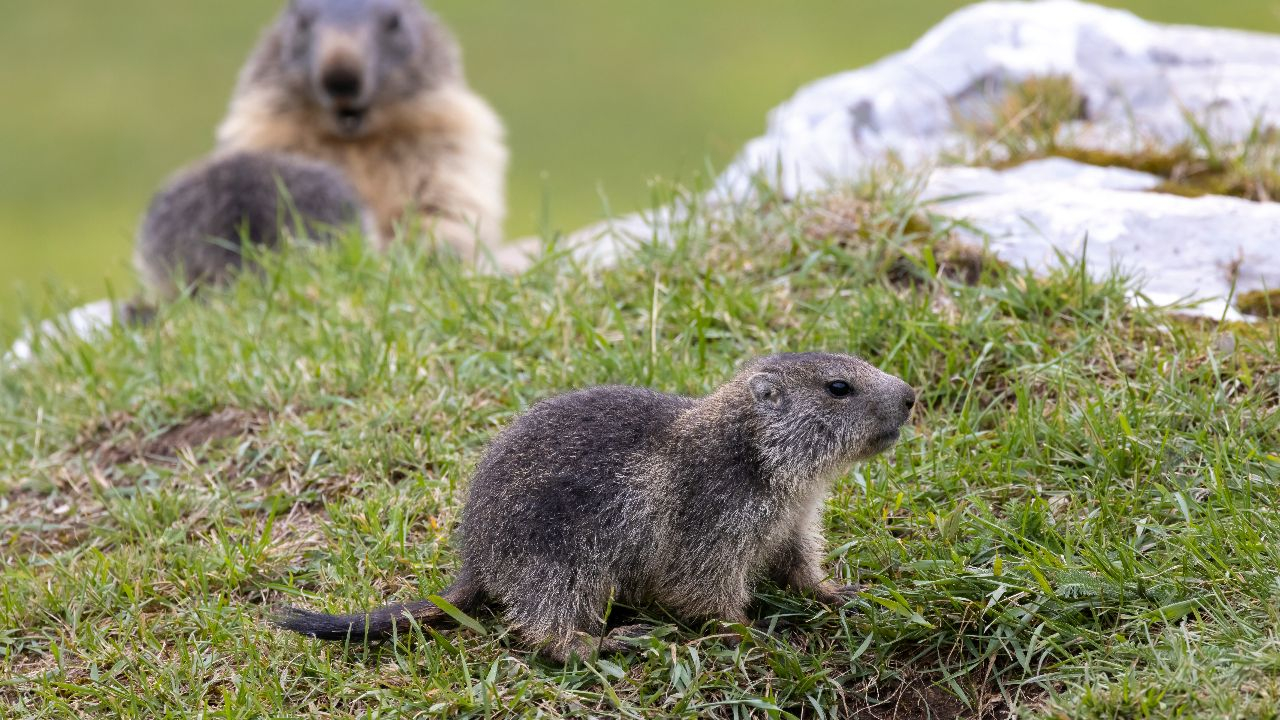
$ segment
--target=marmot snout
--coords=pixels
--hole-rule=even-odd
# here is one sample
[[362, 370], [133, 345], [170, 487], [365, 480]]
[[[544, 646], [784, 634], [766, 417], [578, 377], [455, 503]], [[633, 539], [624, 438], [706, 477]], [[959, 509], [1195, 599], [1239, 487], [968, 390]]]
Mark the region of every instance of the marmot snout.
[[297, 99], [311, 101], [316, 112], [326, 115], [328, 129], [336, 136], [353, 139], [385, 130], [387, 107], [447, 84], [463, 81], [458, 47], [436, 18], [413, 0], [293, 0], [278, 25], [283, 51], [271, 69], [271, 81], [293, 87]]
[[[750, 362], [730, 381], [702, 400], [631, 387], [596, 387], [540, 401], [495, 438], [476, 468], [462, 516], [462, 570], [441, 596], [464, 611], [488, 597], [502, 605], [507, 621], [522, 639], [557, 661], [625, 648], [625, 638], [643, 629], [627, 626], [606, 634], [604, 611], [612, 598], [630, 604], [656, 603], [683, 618], [745, 622], [751, 588], [763, 578], [832, 603], [847, 597], [852, 590], [825, 578], [821, 509], [832, 480], [857, 460], [867, 458], [892, 446], [916, 399], [909, 385], [848, 354], [809, 353], [776, 355]], [[341, 617], [290, 609], [278, 622], [284, 628], [325, 639], [380, 639], [411, 628], [411, 623], [434, 624], [448, 619], [432, 602], [422, 601]]]

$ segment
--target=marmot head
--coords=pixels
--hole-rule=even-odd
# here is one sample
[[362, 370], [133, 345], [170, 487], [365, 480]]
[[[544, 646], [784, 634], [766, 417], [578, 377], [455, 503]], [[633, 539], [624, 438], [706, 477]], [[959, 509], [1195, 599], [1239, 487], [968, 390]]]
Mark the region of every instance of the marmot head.
[[324, 115], [329, 131], [340, 137], [353, 139], [376, 131], [382, 115], [399, 102], [409, 100], [440, 85], [461, 81], [461, 61], [457, 44], [443, 24], [415, 0], [291, 0], [271, 31], [271, 41], [264, 49], [269, 56], [257, 58], [256, 71], [269, 76], [257, 78], [287, 87], [294, 101], [305, 103]]
[[748, 364], [731, 384], [742, 386], [751, 401], [756, 428], [755, 436], [761, 452], [774, 470], [794, 475], [827, 475], [845, 470], [853, 461], [868, 458], [889, 448], [898, 439], [902, 425], [908, 420], [916, 399], [914, 391], [905, 382], [852, 355], [821, 353], [798, 353], [762, 357]]

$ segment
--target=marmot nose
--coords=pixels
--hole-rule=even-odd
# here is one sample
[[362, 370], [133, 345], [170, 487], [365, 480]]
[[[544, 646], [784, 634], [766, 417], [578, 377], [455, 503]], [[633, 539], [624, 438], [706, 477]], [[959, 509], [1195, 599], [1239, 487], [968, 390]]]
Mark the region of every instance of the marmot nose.
[[360, 75], [353, 69], [345, 67], [336, 67], [326, 71], [322, 78], [322, 85], [326, 93], [333, 99], [339, 101], [347, 101], [354, 100], [360, 96], [362, 83]]
[[902, 402], [905, 413], [909, 414], [913, 408], [916, 402], [916, 395], [913, 389], [909, 387], [907, 387], [902, 397]]

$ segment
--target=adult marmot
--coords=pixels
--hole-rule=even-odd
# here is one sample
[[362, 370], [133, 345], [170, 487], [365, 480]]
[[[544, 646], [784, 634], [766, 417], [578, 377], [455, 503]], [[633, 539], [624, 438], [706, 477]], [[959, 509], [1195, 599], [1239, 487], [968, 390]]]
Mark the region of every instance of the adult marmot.
[[414, 0], [291, 0], [276, 21], [267, 29], [242, 71], [227, 114], [217, 131], [219, 151], [279, 151], [321, 159], [341, 168], [376, 218], [378, 244], [385, 247], [398, 233], [417, 229], [400, 223], [415, 217], [422, 222], [421, 232], [432, 235], [470, 260], [482, 260], [492, 252], [502, 266], [519, 267], [521, 255], [499, 251], [505, 209], [505, 174], [508, 154], [500, 119], [486, 102], [469, 89], [464, 78], [458, 45], [443, 23]]

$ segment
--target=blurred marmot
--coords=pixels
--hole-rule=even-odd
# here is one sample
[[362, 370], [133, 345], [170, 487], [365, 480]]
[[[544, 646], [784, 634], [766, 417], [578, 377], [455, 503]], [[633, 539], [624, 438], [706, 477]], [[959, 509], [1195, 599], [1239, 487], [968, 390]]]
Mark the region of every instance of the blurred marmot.
[[376, 218], [378, 245], [390, 243], [402, 221], [415, 217], [424, 225], [421, 229], [472, 261], [494, 252], [500, 264], [519, 268], [522, 255], [499, 251], [505, 208], [505, 175], [508, 155], [501, 121], [488, 104], [466, 86], [457, 42], [440, 20], [414, 0], [291, 0], [258, 44], [242, 71], [227, 114], [218, 130], [219, 150], [280, 151], [324, 160], [341, 168]]
[[[657, 603], [684, 618], [745, 622], [751, 587], [762, 578], [834, 603], [851, 591], [825, 578], [821, 512], [830, 484], [856, 460], [868, 458], [893, 445], [916, 400], [909, 385], [857, 358], [837, 353], [782, 354], [755, 360], [714, 393], [699, 400], [630, 387], [597, 387], [541, 401], [497, 436], [477, 466], [462, 516], [462, 568], [441, 597], [464, 611], [489, 598], [499, 602], [511, 627], [525, 641], [558, 662], [625, 647], [624, 639], [643, 629], [631, 625], [606, 634], [603, 614], [612, 597], [627, 604]], [[430, 626], [448, 618], [433, 602], [424, 601], [385, 607], [368, 613], [333, 616], [292, 609], [276, 621], [284, 628], [327, 640], [381, 639], [409, 629], [412, 622]]]
[[[281, 243], [282, 233], [291, 233], [310, 240], [325, 241], [362, 223], [363, 209], [358, 195], [338, 169], [319, 161], [273, 153], [236, 152], [207, 159], [178, 172], [153, 198], [138, 231], [133, 263], [154, 299], [170, 300], [182, 291], [197, 292], [200, 286], [222, 284], [241, 267], [245, 243], [273, 249]], [[128, 318], [145, 319], [150, 310], [136, 302], [125, 311]]]

